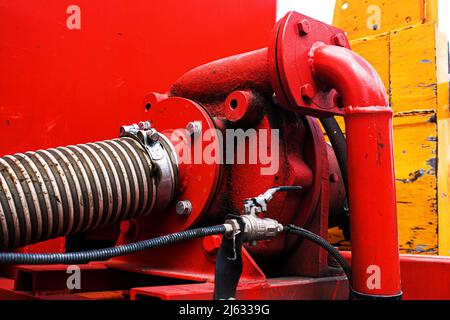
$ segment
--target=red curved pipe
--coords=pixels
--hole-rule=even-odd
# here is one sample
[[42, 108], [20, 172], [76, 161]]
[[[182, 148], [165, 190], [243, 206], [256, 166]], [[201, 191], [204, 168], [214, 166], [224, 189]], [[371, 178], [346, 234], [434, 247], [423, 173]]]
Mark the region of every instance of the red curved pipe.
[[362, 107], [381, 106], [388, 107], [389, 103], [385, 88], [378, 74], [366, 60], [354, 52], [343, 47], [317, 44], [311, 51], [310, 55], [312, 64], [310, 64], [316, 77], [323, 81], [337, 90], [342, 95], [344, 106]]
[[268, 71], [267, 52], [267, 48], [263, 48], [257, 50], [232, 56], [205, 64], [191, 70], [182, 76], [174, 83], [169, 91], [170, 95], [181, 96], [191, 99], [203, 101], [210, 99], [224, 98], [232, 92], [241, 89], [253, 89], [256, 91], [268, 94], [272, 94], [271, 84]]
[[400, 271], [396, 206], [393, 146], [392, 110], [389, 106], [386, 92], [380, 77], [368, 62], [352, 51], [338, 46], [319, 45], [311, 50], [310, 59], [312, 69], [316, 78], [323, 83], [336, 89], [342, 97], [345, 108], [345, 115], [349, 176], [349, 202], [351, 213], [351, 234], [352, 250], [353, 290], [364, 295], [373, 296], [397, 296], [401, 294]]

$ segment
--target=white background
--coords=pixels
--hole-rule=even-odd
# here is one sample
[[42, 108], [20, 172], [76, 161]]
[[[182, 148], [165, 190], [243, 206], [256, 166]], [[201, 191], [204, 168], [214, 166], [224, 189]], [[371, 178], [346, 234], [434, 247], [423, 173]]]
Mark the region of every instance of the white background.
[[[277, 19], [281, 18], [286, 12], [293, 10], [330, 24], [332, 24], [333, 16], [334, 12], [335, 0], [277, 0]], [[450, 39], [450, 0], [439, 0], [439, 29], [446, 33], [448, 39]]]

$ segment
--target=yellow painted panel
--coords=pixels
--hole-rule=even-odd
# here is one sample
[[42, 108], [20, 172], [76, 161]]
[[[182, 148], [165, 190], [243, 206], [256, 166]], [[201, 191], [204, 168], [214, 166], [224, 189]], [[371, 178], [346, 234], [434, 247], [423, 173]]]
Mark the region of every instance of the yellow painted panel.
[[423, 22], [435, 22], [437, 26], [438, 24], [438, 11], [439, 13], [438, 6], [438, 0], [425, 0], [425, 21]]
[[[349, 32], [352, 48], [371, 63], [380, 75], [385, 85], [389, 83], [391, 104], [395, 112], [394, 125], [394, 144], [400, 249], [403, 253], [450, 254], [450, 125], [447, 42], [436, 29], [437, 15], [437, 0], [409, 1], [338, 1], [335, 11], [335, 24]], [[383, 7], [381, 14], [381, 27], [377, 30], [369, 30], [366, 25], [368, 20], [366, 9], [371, 4], [379, 4]], [[331, 242], [347, 249], [351, 245], [343, 240], [342, 232], [335, 227], [329, 233]], [[349, 4], [347, 10], [342, 10], [341, 5], [345, 2]], [[343, 119], [339, 117], [341, 126], [343, 129]], [[387, 46], [390, 53], [384, 52]], [[385, 8], [391, 8], [389, 13]], [[406, 17], [412, 18], [402, 21]]]
[[[396, 180], [396, 187], [400, 250], [404, 253], [413, 253], [436, 254], [438, 245], [437, 229], [438, 225], [436, 191], [437, 186], [435, 169], [436, 163], [437, 141], [436, 136], [437, 132], [435, 120], [435, 114], [433, 110], [428, 110], [422, 113], [411, 113], [399, 115], [394, 118], [394, 147]], [[350, 244], [343, 240], [342, 232], [336, 228], [329, 230], [329, 238], [332, 243], [344, 249], [348, 248]]]
[[349, 39], [353, 39], [380, 34], [411, 25], [422, 23], [425, 17], [425, 13], [424, 0], [367, 0], [363, 1], [359, 0], [337, 0], [334, 13], [334, 19], [333, 24], [347, 32]]
[[436, 66], [435, 43], [435, 27], [434, 23], [413, 26], [414, 27], [391, 32], [390, 56], [391, 86], [391, 104], [395, 112], [401, 112], [414, 110], [429, 109], [436, 110], [437, 105], [436, 92]]
[[417, 114], [394, 118], [394, 146], [396, 181], [400, 251], [407, 253], [427, 253], [436, 254], [438, 245], [437, 236], [437, 227], [436, 174], [437, 132], [434, 113], [426, 113], [424, 114]]
[[389, 61], [390, 53], [390, 37], [389, 33], [376, 36], [368, 37], [353, 41], [351, 43], [352, 50], [354, 51], [363, 57], [372, 65], [379, 75], [382, 80], [385, 87], [388, 91], [390, 87], [390, 65]]
[[437, 55], [438, 105], [437, 117], [438, 125], [438, 191], [437, 195], [439, 215], [438, 223], [439, 237], [439, 255], [450, 255], [450, 164], [450, 123], [449, 100], [449, 86], [448, 63], [448, 49], [446, 37], [441, 33], [437, 31], [436, 40]]

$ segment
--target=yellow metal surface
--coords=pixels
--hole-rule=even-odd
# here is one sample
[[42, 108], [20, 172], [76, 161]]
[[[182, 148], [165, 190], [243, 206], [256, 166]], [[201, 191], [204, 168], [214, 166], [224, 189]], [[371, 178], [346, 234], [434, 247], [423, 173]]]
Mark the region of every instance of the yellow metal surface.
[[435, 27], [434, 23], [427, 23], [391, 32], [390, 56], [391, 74], [391, 104], [395, 112], [406, 112], [414, 110], [431, 109], [436, 110], [437, 105], [436, 86], [436, 52]]
[[390, 86], [390, 65], [389, 61], [390, 49], [390, 33], [385, 33], [380, 35], [369, 37], [364, 38], [356, 40], [351, 42], [351, 48], [366, 59], [377, 71], [385, 86], [388, 90]]
[[437, 199], [438, 203], [439, 247], [439, 254], [444, 255], [450, 255], [450, 178], [449, 180], [450, 173], [450, 122], [449, 99], [449, 77], [447, 69], [448, 65], [448, 48], [446, 38], [441, 32], [436, 32], [437, 68], [437, 84], [438, 106], [437, 113], [438, 135], [438, 188]]
[[346, 31], [348, 36], [351, 40], [388, 32], [408, 26], [416, 25], [428, 21], [437, 22], [437, 0], [363, 0], [337, 0], [335, 8], [333, 24], [338, 27]]
[[436, 126], [433, 112], [428, 113], [423, 112], [412, 115], [398, 116], [394, 118], [394, 144], [397, 202], [400, 251], [407, 253], [437, 253], [438, 246], [437, 235], [437, 209], [436, 190], [437, 186], [435, 165], [437, 148], [436, 137]]
[[[448, 177], [450, 173], [450, 157], [446, 155], [450, 150], [450, 126], [447, 40], [436, 29], [437, 1], [338, 1], [335, 10], [335, 24], [347, 31], [351, 41], [352, 49], [367, 59], [375, 68], [380, 75], [390, 96], [391, 104], [394, 110], [394, 144], [400, 250], [406, 253], [442, 254], [450, 255], [450, 186]], [[368, 16], [367, 9], [370, 5], [381, 6], [381, 27], [375, 31], [367, 27]], [[348, 247], [349, 243], [343, 241], [342, 233], [336, 228], [329, 231], [331, 241], [344, 247]], [[345, 3], [349, 4], [344, 11], [342, 6]], [[343, 127], [343, 122], [341, 118], [339, 122]]]

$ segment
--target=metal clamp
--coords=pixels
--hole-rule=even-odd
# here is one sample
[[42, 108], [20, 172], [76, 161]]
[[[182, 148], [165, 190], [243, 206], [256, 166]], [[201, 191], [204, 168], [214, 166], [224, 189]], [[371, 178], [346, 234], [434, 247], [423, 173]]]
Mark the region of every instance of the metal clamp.
[[134, 139], [140, 143], [147, 152], [154, 166], [154, 170], [156, 177], [156, 192], [154, 208], [153, 210], [161, 211], [167, 208], [167, 207], [173, 200], [178, 180], [178, 163], [173, 145], [171, 143], [168, 138], [161, 134], [151, 127], [151, 122], [145, 121], [138, 124], [133, 124], [129, 126], [122, 126], [120, 132], [120, 137], [129, 137]]

